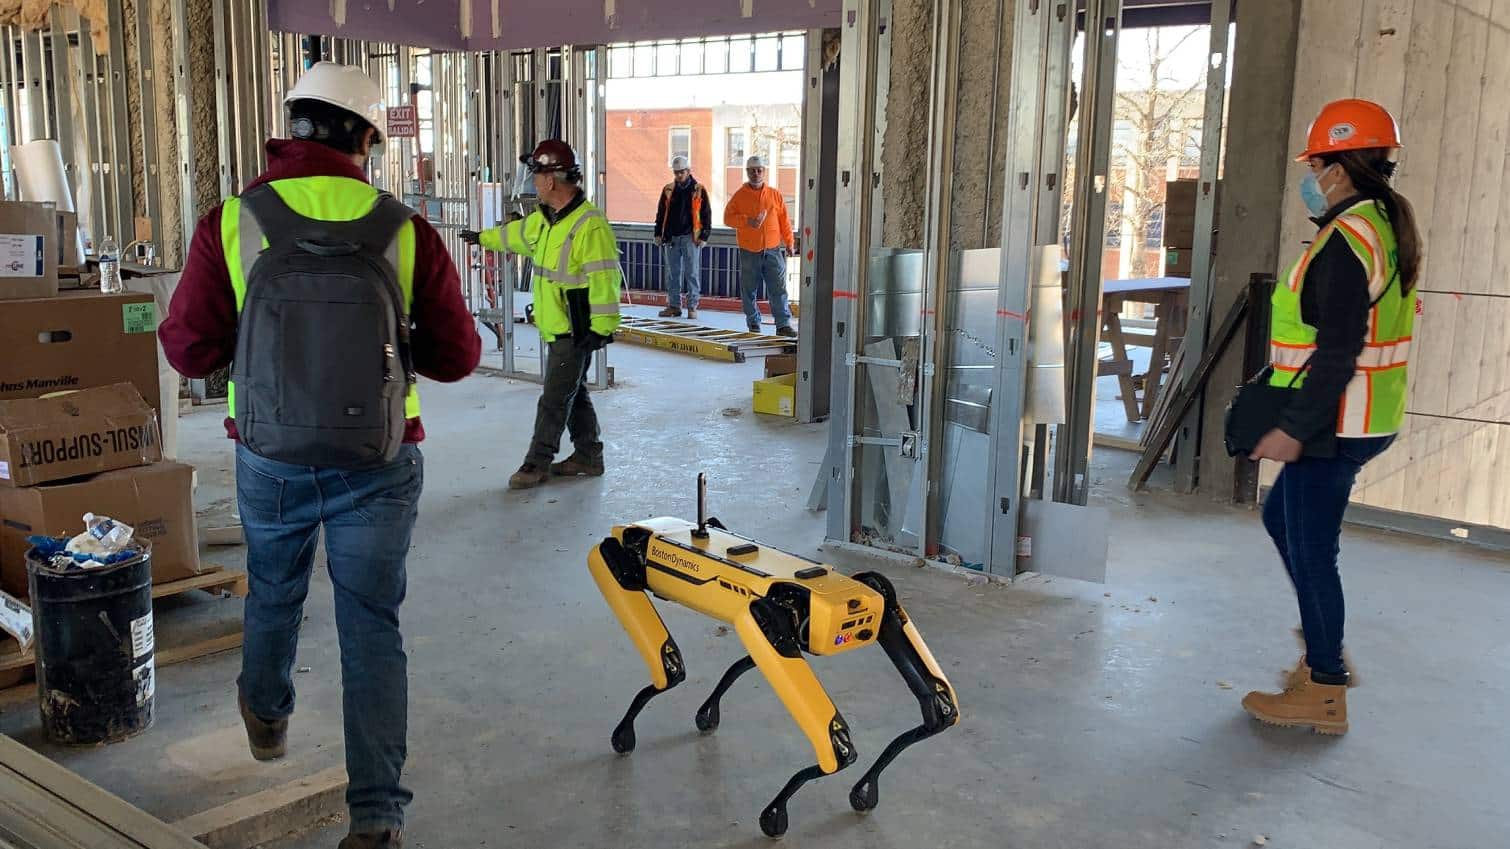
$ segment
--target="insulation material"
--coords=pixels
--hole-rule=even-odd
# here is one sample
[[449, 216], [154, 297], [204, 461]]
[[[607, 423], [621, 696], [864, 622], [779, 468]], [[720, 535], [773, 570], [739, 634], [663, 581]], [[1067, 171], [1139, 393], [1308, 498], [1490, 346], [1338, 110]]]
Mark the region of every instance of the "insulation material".
[[962, 19], [966, 23], [960, 30], [954, 163], [951, 187], [951, 240], [954, 248], [964, 250], [1000, 245], [1001, 202], [1006, 150], [1007, 121], [1010, 113], [1004, 101], [1009, 91], [1012, 5], [998, 0], [963, 0]]
[[168, 268], [180, 267], [187, 249], [182, 240], [181, 180], [177, 178], [181, 173], [177, 135], [177, 101], [174, 83], [172, 50], [174, 46], [170, 0], [151, 0], [152, 66], [155, 70], [153, 78], [154, 96], [158, 118], [155, 124], [161, 189], [160, 206], [162, 233], [156, 234], [164, 266]]
[[53, 7], [77, 9], [80, 15], [89, 21], [91, 36], [97, 54], [103, 55], [108, 52], [108, 0], [0, 0], [0, 25], [18, 26], [25, 31], [32, 31], [49, 27], [49, 13]]
[[894, 248], [922, 249], [926, 210], [927, 167], [923, 160], [928, 148], [930, 88], [932, 65], [932, 8], [928, 0], [894, 0], [890, 24], [891, 60], [886, 112], [886, 127], [881, 154], [884, 206], [883, 245]]
[[[189, 39], [192, 116], [192, 145], [195, 151], [194, 195], [197, 201], [196, 214], [203, 215], [220, 203], [216, 102], [214, 40], [208, 36]], [[193, 33], [214, 33], [211, 0], [186, 0], [187, 31]]]

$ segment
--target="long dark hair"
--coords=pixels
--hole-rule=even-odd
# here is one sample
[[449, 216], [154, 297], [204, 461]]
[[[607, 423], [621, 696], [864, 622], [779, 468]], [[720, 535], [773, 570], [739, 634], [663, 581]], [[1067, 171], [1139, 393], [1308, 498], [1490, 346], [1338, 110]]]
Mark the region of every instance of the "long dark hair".
[[1381, 205], [1394, 230], [1398, 249], [1398, 267], [1402, 282], [1402, 294], [1410, 292], [1417, 283], [1423, 253], [1422, 242], [1413, 207], [1409, 201], [1392, 187], [1391, 182], [1397, 166], [1385, 148], [1346, 151], [1321, 157], [1326, 164], [1340, 164], [1351, 180], [1359, 193]]

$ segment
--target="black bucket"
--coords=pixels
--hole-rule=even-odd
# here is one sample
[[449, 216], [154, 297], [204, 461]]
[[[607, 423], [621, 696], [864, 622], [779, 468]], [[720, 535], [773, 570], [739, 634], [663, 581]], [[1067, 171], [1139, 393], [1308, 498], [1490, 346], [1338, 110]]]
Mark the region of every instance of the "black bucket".
[[56, 744], [79, 745], [117, 742], [146, 730], [153, 723], [155, 683], [150, 551], [116, 564], [85, 570], [56, 571], [34, 550], [27, 554], [28, 580], [34, 620], [37, 688], [42, 722], [47, 738]]

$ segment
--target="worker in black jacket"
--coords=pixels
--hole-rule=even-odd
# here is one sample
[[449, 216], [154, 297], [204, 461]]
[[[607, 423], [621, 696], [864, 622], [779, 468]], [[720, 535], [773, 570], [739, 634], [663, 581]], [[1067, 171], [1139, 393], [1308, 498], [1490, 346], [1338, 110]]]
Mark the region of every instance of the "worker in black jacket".
[[658, 206], [655, 225], [655, 241], [665, 248], [665, 285], [668, 303], [659, 315], [663, 317], [681, 317], [681, 302], [685, 299], [688, 319], [695, 319], [699, 299], [700, 251], [707, 242], [711, 225], [710, 206], [706, 189], [691, 175], [689, 159], [684, 156], [675, 156], [671, 164], [674, 180], [664, 187]]

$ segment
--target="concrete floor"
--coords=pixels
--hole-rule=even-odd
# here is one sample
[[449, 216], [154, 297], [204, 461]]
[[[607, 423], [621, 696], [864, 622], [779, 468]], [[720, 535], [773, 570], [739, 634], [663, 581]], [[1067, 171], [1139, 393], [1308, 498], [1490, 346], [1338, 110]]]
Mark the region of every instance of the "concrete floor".
[[[1257, 726], [1238, 709], [1244, 690], [1271, 684], [1296, 653], [1288, 630], [1296, 619], [1288, 585], [1253, 513], [1155, 493], [1131, 497], [1122, 486], [1132, 456], [1103, 450], [1094, 465], [1100, 499], [1115, 516], [1107, 586], [1042, 577], [989, 586], [931, 569], [885, 566], [958, 691], [964, 723], [905, 754], [883, 780], [881, 809], [859, 818], [845, 800], [859, 769], [812, 784], [793, 800], [787, 845], [879, 849], [925, 846], [1108, 849], [1245, 846], [1262, 834], [1273, 848], [1480, 847], [1502, 845], [1510, 770], [1510, 679], [1510, 561], [1471, 549], [1349, 529], [1344, 544], [1354, 654], [1364, 681], [1351, 697], [1352, 734], [1339, 740]], [[817, 556], [824, 520], [802, 508], [823, 450], [824, 428], [752, 415], [748, 389], [761, 364], [724, 365], [615, 344], [619, 387], [600, 396], [610, 473], [518, 495], [503, 489], [528, 440], [537, 388], [492, 377], [424, 387], [427, 484], [413, 552], [404, 624], [411, 660], [409, 847], [765, 847], [756, 814], [811, 752], [759, 676], [746, 676], [726, 701], [720, 733], [699, 737], [691, 715], [723, 669], [741, 654], [736, 638], [681, 608], [662, 608], [690, 667], [686, 684], [650, 705], [638, 724], [640, 749], [627, 759], [612, 754], [607, 735], [643, 679], [643, 668], [590, 581], [583, 558], [613, 523], [662, 514], [691, 515], [695, 472], [709, 472], [713, 510], [733, 528]], [[317, 571], [304, 628], [290, 758], [269, 766], [247, 756], [232, 693], [239, 660], [233, 653], [159, 670], [157, 725], [146, 735], [105, 749], [61, 750], [42, 743], [33, 705], [6, 707], [0, 728], [167, 821], [341, 763], [338, 660], [327, 577]], [[864, 766], [917, 717], [915, 704], [879, 650], [814, 664], [853, 728]], [[183, 456], [201, 469], [200, 505], [225, 507], [233, 459], [213, 407], [183, 420]], [[159, 633], [234, 619], [237, 602], [202, 599], [159, 614]], [[282, 844], [293, 849], [332, 848], [345, 829], [338, 825]], [[243, 554], [218, 548], [211, 557], [236, 566]]]

